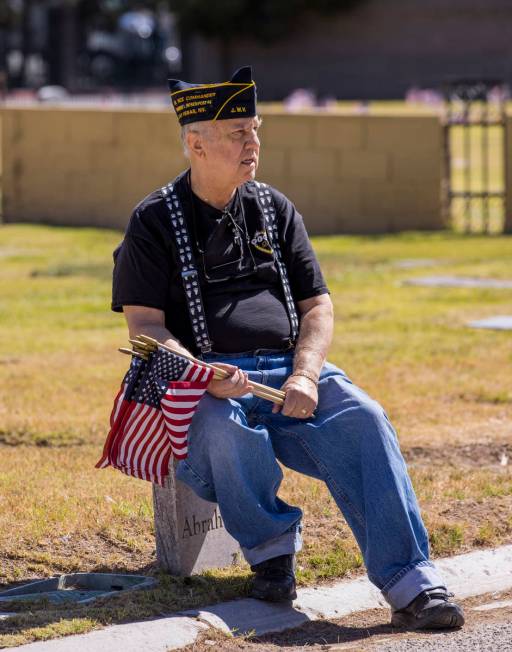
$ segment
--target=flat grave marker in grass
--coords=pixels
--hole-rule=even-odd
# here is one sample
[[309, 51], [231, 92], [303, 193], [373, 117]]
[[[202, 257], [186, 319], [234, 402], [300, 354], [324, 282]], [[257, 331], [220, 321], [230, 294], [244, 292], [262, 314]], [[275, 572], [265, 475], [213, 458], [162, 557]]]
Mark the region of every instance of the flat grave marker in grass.
[[68, 602], [80, 604], [87, 604], [99, 598], [111, 596], [123, 591], [131, 591], [150, 588], [155, 586], [157, 582], [154, 578], [137, 575], [102, 573], [73, 573], [59, 576], [48, 579], [29, 582], [15, 588], [0, 592], [0, 602], [12, 603], [20, 601], [25, 602], [30, 602], [34, 600], [47, 600], [52, 603], [58, 603]]
[[496, 316], [479, 320], [473, 321], [468, 323], [468, 326], [475, 328], [495, 330], [512, 330], [512, 315], [507, 315], [503, 316]]
[[475, 277], [450, 276], [433, 276], [419, 277], [405, 280], [404, 285], [411, 285], [429, 287], [443, 287], [466, 288], [485, 288], [508, 289], [512, 289], [512, 280], [506, 279], [479, 278]]
[[432, 267], [439, 266], [443, 262], [436, 259], [428, 258], [412, 258], [410, 259], [403, 259], [397, 260], [394, 264], [395, 267], [402, 269], [412, 269], [424, 267]]

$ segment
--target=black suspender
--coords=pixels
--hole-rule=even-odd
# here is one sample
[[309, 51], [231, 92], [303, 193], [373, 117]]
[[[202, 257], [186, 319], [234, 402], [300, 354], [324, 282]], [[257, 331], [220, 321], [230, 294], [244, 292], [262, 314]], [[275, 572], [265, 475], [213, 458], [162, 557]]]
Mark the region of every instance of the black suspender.
[[162, 193], [170, 213], [170, 219], [181, 266], [181, 275], [196, 346], [202, 354], [210, 352], [212, 348], [207, 326], [204, 308], [200, 288], [198, 274], [191, 246], [191, 241], [181, 204], [175, 189], [175, 181], [162, 188]]
[[293, 346], [296, 342], [299, 329], [299, 322], [294, 301], [292, 295], [286, 267], [283, 260], [280, 246], [275, 207], [272, 194], [267, 184], [255, 181], [258, 199], [261, 207], [264, 214], [268, 239], [274, 253], [284, 294], [291, 330], [290, 339]]
[[[199, 282], [198, 274], [191, 246], [191, 240], [181, 204], [175, 188], [176, 180], [161, 188], [170, 216], [170, 220], [179, 258], [180, 270], [196, 346], [202, 354], [210, 352], [212, 348], [212, 343], [208, 333], [206, 318]], [[272, 195], [268, 185], [255, 181], [258, 201], [265, 218], [265, 223], [268, 239], [273, 251], [284, 294], [286, 307], [290, 323], [290, 340], [293, 346], [297, 340], [299, 327], [299, 322], [294, 301], [292, 296], [286, 267], [284, 263], [281, 251], [274, 203]]]

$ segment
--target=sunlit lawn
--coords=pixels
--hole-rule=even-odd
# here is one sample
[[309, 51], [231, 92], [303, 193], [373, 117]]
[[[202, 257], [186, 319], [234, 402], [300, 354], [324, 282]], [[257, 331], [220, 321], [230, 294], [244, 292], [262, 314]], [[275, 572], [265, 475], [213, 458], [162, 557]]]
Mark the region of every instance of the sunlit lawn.
[[[106, 230], [53, 228], [27, 225], [7, 225], [0, 227], [0, 583], [5, 584], [77, 570], [155, 572], [151, 486], [110, 470], [94, 470], [106, 432], [111, 403], [128, 360], [115, 350], [127, 342], [123, 317], [110, 312], [111, 253], [122, 234]], [[314, 240], [336, 307], [336, 332], [330, 358], [384, 405], [397, 426], [430, 531], [434, 554], [445, 554], [511, 540], [512, 475], [505, 457], [511, 453], [512, 361], [512, 333], [470, 329], [466, 322], [492, 315], [512, 314], [512, 290], [425, 288], [402, 285], [407, 278], [436, 273], [511, 279], [512, 240], [508, 237], [466, 237], [449, 233], [411, 234], [373, 237], [322, 237]], [[159, 589], [88, 608], [46, 607], [0, 623], [0, 646], [87, 630], [99, 624], [137, 618], [244, 594], [249, 573], [243, 567], [185, 580], [161, 576]], [[305, 548], [299, 559], [300, 581], [308, 584], [357, 572], [362, 562], [351, 536], [324, 486], [286, 471], [282, 495], [305, 509]]]

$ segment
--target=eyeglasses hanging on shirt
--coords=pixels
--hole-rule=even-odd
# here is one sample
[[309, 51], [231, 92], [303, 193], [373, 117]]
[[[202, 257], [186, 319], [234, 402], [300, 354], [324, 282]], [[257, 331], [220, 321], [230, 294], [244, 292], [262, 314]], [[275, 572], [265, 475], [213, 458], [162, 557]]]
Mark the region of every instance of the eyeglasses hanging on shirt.
[[[229, 209], [225, 209], [204, 244], [201, 242], [198, 233], [195, 203], [189, 183], [190, 199], [192, 210], [192, 224], [196, 247], [201, 257], [204, 277], [208, 283], [216, 283], [246, 277], [254, 274], [257, 270], [257, 265], [251, 250], [250, 241], [242, 203], [238, 189]], [[241, 218], [240, 222], [235, 219], [232, 213], [237, 202]]]

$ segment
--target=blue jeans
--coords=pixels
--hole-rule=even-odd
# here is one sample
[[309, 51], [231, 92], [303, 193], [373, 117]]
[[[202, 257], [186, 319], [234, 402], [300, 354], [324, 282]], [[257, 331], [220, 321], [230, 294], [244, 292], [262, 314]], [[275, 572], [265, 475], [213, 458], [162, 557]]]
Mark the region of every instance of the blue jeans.
[[[403, 608], [423, 590], [445, 585], [429, 558], [428, 538], [394, 430], [383, 409], [334, 365], [326, 363], [322, 369], [319, 385], [319, 401], [315, 417], [303, 420], [272, 413], [272, 403], [249, 394], [237, 399], [219, 400], [205, 393], [190, 426], [188, 458], [178, 464], [177, 476], [203, 498], [218, 503], [227, 530], [240, 544], [247, 561], [252, 565], [276, 556], [296, 552], [301, 548], [300, 524], [302, 513], [299, 507], [289, 505], [277, 496], [283, 475], [277, 459], [285, 466], [325, 483], [354, 534], [362, 553], [369, 577], [395, 609]], [[293, 353], [273, 353], [262, 351], [255, 354], [207, 354], [204, 359], [211, 362], [227, 362], [248, 371], [249, 379], [279, 389], [292, 370]]]

